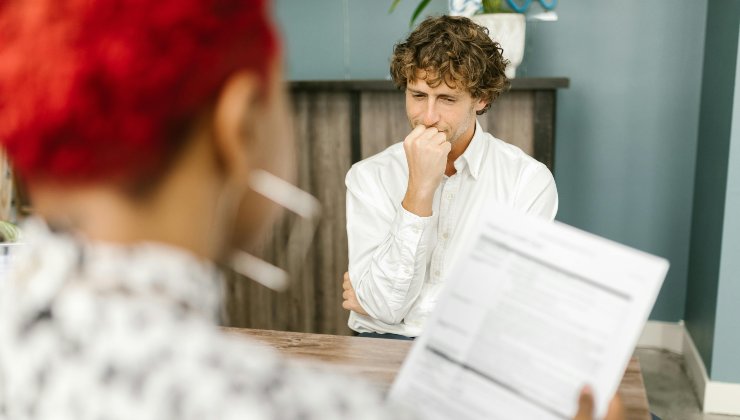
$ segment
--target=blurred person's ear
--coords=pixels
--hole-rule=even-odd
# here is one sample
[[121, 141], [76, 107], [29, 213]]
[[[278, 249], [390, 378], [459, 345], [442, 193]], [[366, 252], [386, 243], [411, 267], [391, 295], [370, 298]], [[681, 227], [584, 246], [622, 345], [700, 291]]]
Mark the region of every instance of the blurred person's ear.
[[237, 182], [247, 182], [247, 175], [251, 169], [250, 160], [247, 149], [247, 145], [250, 141], [245, 134], [251, 131], [250, 124], [254, 123], [255, 106], [260, 92], [259, 80], [256, 74], [243, 71], [234, 74], [227, 80], [215, 105], [213, 117], [213, 139], [217, 157], [227, 179], [238, 180]]
[[233, 74], [225, 84], [213, 110], [212, 143], [224, 177], [224, 193], [229, 201], [238, 200], [234, 214], [234, 220], [225, 220], [225, 226], [230, 226], [224, 234], [232, 236], [227, 245], [244, 249], [253, 246], [256, 239], [261, 238], [277, 216], [277, 205], [252, 189], [250, 183], [256, 170], [264, 170], [289, 182], [294, 182], [296, 164], [291, 115], [288, 110], [280, 60], [276, 60], [263, 77], [253, 72], [244, 71]]

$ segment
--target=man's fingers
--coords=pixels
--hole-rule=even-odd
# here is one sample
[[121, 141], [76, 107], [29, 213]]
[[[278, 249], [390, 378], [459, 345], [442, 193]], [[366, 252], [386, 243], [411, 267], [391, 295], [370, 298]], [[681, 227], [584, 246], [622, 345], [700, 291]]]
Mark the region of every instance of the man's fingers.
[[607, 415], [605, 420], [625, 420], [626, 416], [623, 404], [619, 395], [615, 395], [610, 404]]
[[423, 125], [417, 125], [411, 132], [407, 137], [408, 138], [413, 139], [418, 137], [422, 135], [427, 129], [428, 128]]
[[578, 412], [574, 418], [574, 420], [593, 420], [594, 403], [593, 394], [590, 387], [587, 386], [582, 389], [579, 399], [579, 405]]
[[412, 143], [423, 137], [424, 133], [428, 130], [425, 126], [421, 125], [417, 125], [406, 137], [404, 141], [406, 143]]
[[446, 135], [442, 132], [434, 128], [430, 128], [422, 134], [422, 136], [418, 139], [423, 142], [426, 142], [433, 145], [439, 145], [447, 141]]
[[351, 289], [351, 284], [348, 272], [345, 272], [343, 276], [343, 281], [342, 285], [344, 290]]
[[346, 310], [354, 311], [355, 312], [361, 315], [368, 315], [367, 313], [362, 307], [357, 300], [353, 297], [348, 299], [346, 297], [345, 299], [342, 303], [342, 307]]
[[409, 135], [405, 139], [408, 144], [408, 142], [415, 143], [420, 142], [422, 143], [430, 141], [434, 136], [440, 133], [438, 129], [434, 127], [427, 128], [422, 125], [418, 125], [420, 126], [415, 127]]
[[347, 310], [353, 311], [362, 315], [367, 315], [367, 313], [361, 306], [358, 301], [350, 280], [348, 272], [345, 272], [343, 276], [343, 291], [342, 296], [343, 298], [342, 307]]
[[438, 132], [432, 137], [432, 141], [436, 144], [439, 144], [448, 143], [446, 135], [442, 132]]

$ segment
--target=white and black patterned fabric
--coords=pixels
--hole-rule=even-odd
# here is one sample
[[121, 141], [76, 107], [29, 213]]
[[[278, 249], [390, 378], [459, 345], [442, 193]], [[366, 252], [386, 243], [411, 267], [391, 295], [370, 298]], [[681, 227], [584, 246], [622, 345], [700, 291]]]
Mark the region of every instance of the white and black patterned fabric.
[[38, 220], [25, 226], [27, 243], [10, 276], [0, 283], [0, 419], [116, 420], [217, 419], [400, 419], [402, 414], [388, 408], [373, 388], [359, 382], [280, 358], [275, 352], [249, 340], [224, 335], [217, 326], [221, 295], [221, 278], [214, 266], [176, 248], [155, 244], [128, 246], [85, 242], [63, 233], [55, 233]]

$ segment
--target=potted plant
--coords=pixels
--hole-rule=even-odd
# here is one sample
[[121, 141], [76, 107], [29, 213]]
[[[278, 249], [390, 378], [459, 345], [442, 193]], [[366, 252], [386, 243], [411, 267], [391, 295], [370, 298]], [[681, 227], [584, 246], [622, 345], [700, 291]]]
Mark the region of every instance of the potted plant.
[[[492, 39], [500, 44], [503, 50], [503, 57], [510, 61], [506, 69], [506, 74], [510, 79], [515, 77], [516, 69], [522, 62], [524, 53], [526, 24], [524, 14], [530, 6], [533, 0], [524, 0], [521, 4], [514, 0], [506, 0], [506, 6], [503, 0], [448, 0], [450, 15], [467, 16], [480, 25], [487, 28]], [[414, 11], [410, 23], [411, 27], [431, 0], [421, 0]], [[557, 4], [557, 0], [538, 0], [546, 11], [551, 12]], [[389, 13], [396, 8], [400, 0], [393, 0]], [[546, 20], [553, 20], [553, 17], [540, 18]]]
[[[501, 46], [504, 58], [509, 61], [505, 71], [507, 78], [514, 78], [516, 74], [516, 68], [521, 64], [524, 55], [526, 26], [525, 15], [522, 13], [517, 13], [507, 8], [502, 4], [504, 0], [483, 0], [482, 3], [481, 13], [471, 16], [471, 19], [480, 25], [486, 27], [489, 32], [489, 36]], [[450, 0], [451, 5], [454, 0]]]

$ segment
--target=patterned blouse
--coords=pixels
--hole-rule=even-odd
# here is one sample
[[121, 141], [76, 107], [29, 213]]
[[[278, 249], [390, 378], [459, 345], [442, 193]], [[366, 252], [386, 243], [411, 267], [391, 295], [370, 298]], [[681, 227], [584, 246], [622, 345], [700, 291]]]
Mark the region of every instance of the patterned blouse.
[[400, 419], [400, 412], [389, 408], [372, 386], [280, 358], [274, 351], [250, 340], [223, 334], [217, 326], [222, 282], [216, 268], [181, 250], [153, 243], [129, 246], [84, 242], [69, 235], [51, 232], [43, 223], [34, 220], [25, 229], [28, 244], [15, 262], [12, 274], [0, 280], [0, 419], [148, 420], [185, 419]]

